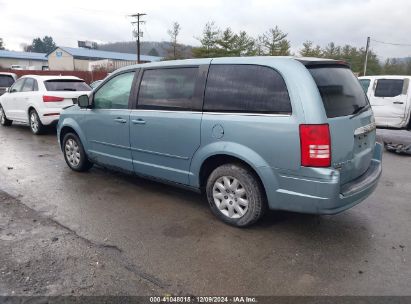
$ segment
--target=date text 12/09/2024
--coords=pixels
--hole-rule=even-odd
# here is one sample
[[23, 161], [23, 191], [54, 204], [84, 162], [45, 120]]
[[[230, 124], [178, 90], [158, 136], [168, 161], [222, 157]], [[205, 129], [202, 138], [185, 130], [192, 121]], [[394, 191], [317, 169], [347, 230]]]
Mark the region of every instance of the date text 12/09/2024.
[[229, 297], [225, 296], [171, 296], [161, 296], [157, 297], [153, 296], [155, 297], [150, 297], [150, 303], [258, 303], [258, 301], [255, 297], [239, 296], [233, 296]]

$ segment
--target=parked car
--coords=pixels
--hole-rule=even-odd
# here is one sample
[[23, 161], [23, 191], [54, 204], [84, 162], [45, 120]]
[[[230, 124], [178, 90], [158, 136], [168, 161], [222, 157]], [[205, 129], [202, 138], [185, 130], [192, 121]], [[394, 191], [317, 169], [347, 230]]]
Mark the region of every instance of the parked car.
[[0, 96], [4, 94], [9, 87], [11, 87], [16, 80], [17, 79], [17, 75], [13, 73], [0, 72]]
[[278, 57], [251, 57], [186, 60], [143, 64], [120, 69], [89, 95], [79, 96], [78, 104], [63, 111], [58, 126], [58, 139], [67, 164], [73, 171], [87, 171], [94, 163], [181, 186], [206, 193], [211, 209], [215, 215], [228, 224], [241, 227], [249, 225], [260, 219], [267, 209], [319, 214], [335, 214], [356, 205], [372, 193], [380, 177], [382, 152], [381, 145], [377, 143], [373, 114], [366, 97], [357, 79], [344, 62], [330, 60]]
[[382, 75], [378, 76], [371, 76], [359, 77], [359, 80], [363, 87], [367, 95], [375, 115], [376, 125], [380, 127], [388, 127], [401, 129], [404, 128], [410, 128], [411, 100], [411, 91], [410, 82], [411, 76], [393, 76]]
[[0, 124], [3, 126], [9, 126], [15, 121], [29, 123], [31, 130], [34, 134], [40, 134], [45, 130], [45, 126], [55, 124], [59, 120], [61, 109], [76, 102], [78, 96], [88, 93], [92, 89], [82, 79], [71, 76], [46, 76], [28, 75], [22, 77], [16, 81], [8, 91], [0, 97]]

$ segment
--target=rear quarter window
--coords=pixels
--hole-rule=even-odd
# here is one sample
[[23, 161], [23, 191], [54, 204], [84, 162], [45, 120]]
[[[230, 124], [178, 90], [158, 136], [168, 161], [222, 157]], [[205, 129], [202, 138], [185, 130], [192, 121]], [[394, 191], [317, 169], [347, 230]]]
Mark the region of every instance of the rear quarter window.
[[59, 80], [48, 80], [44, 82], [47, 91], [90, 91], [93, 89], [83, 81], [81, 80], [74, 80], [66, 79], [62, 80], [58, 79]]
[[329, 118], [352, 115], [359, 108], [368, 106], [368, 101], [363, 89], [358, 80], [349, 68], [344, 66], [339, 66], [333, 65], [324, 67], [320, 65], [319, 66], [307, 67], [312, 76], [317, 86], [321, 96], [328, 119]]
[[204, 102], [204, 111], [213, 112], [261, 113], [267, 113], [290, 114], [292, 110], [289, 96], [286, 85], [281, 75], [276, 71], [268, 67], [253, 65], [211, 65], [208, 76]]

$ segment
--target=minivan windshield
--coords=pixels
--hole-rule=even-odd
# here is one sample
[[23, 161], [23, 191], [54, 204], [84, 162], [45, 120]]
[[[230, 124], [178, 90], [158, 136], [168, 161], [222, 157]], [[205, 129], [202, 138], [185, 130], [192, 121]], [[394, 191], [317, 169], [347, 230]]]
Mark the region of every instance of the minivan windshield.
[[326, 113], [328, 118], [352, 115], [356, 113], [361, 109], [369, 105], [368, 100], [361, 85], [356, 77], [348, 67], [339, 65], [325, 66], [307, 66], [310, 72], [315, 81], [320, 92]]
[[44, 82], [45, 88], [46, 86], [47, 91], [90, 91], [93, 89], [83, 81], [81, 80], [76, 80], [66, 79], [62, 80], [58, 79], [60, 80], [49, 80]]

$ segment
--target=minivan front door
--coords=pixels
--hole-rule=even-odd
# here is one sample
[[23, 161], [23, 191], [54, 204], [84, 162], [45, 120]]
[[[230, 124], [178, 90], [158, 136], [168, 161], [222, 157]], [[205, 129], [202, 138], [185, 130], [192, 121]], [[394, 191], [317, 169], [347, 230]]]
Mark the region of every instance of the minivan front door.
[[200, 132], [202, 115], [201, 110], [206, 73], [206, 69], [197, 67], [187, 67], [152, 69], [145, 70], [142, 77], [138, 95], [138, 102], [137, 109], [132, 111], [130, 118], [130, 139], [134, 168], [137, 174], [150, 176], [182, 184], [188, 184], [190, 164], [193, 156], [200, 145]]
[[129, 136], [130, 126], [130, 118], [129, 101], [132, 84], [135, 72], [127, 72], [116, 76], [103, 85], [94, 93], [92, 109], [88, 109], [82, 124], [86, 133], [89, 157], [95, 162], [109, 166], [133, 172], [133, 166], [131, 156]]
[[378, 126], [395, 127], [402, 127], [402, 125], [405, 121], [407, 117], [406, 113], [408, 96], [409, 79], [399, 78], [392, 78], [388, 79], [378, 79], [371, 94], [370, 102], [375, 116], [376, 122]]

